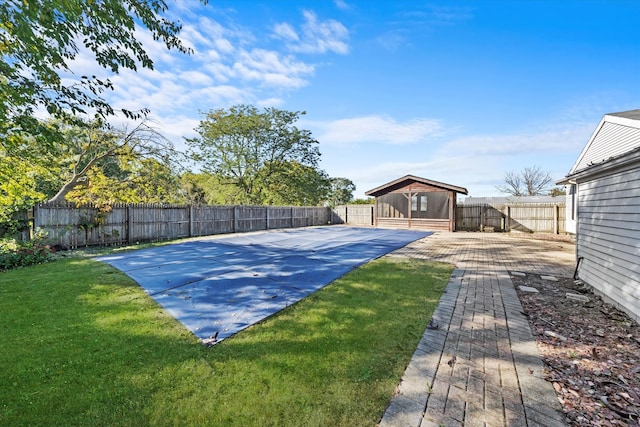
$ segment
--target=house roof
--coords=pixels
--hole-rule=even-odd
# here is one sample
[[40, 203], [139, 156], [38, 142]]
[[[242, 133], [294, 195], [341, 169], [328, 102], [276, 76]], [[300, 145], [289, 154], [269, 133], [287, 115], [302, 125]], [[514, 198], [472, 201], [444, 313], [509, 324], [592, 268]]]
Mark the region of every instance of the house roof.
[[610, 113], [606, 115], [612, 116], [626, 118], [636, 120], [640, 120], [640, 109], [635, 109], [637, 110], [631, 110], [622, 112], [614, 113]]
[[609, 173], [607, 171], [619, 169], [623, 167], [628, 167], [628, 165], [640, 163], [640, 146], [632, 150], [617, 156], [609, 158], [603, 161], [569, 175], [562, 180], [557, 182], [557, 184], [571, 184], [575, 183], [579, 180], [592, 176], [604, 173]]
[[[567, 176], [573, 175], [594, 166], [618, 157], [634, 150], [640, 147], [640, 110], [636, 109], [617, 113], [611, 113], [604, 115]], [[560, 183], [565, 183], [565, 179], [560, 181]]]
[[389, 191], [394, 187], [402, 185], [409, 181], [420, 183], [447, 190], [467, 195], [468, 191], [466, 188], [452, 185], [411, 175], [406, 175], [402, 177], [365, 192], [365, 195], [376, 197]]

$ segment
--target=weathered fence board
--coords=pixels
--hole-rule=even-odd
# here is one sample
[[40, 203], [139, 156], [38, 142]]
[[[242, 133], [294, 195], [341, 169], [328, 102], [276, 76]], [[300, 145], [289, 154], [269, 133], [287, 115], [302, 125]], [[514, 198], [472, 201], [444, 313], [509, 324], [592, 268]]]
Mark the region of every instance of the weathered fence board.
[[[46, 232], [49, 240], [72, 248], [95, 245], [114, 245], [229, 233], [323, 225], [328, 223], [361, 226], [372, 226], [374, 222], [374, 205], [345, 205], [332, 208], [318, 207], [264, 206], [200, 206], [137, 204], [118, 204], [105, 207], [40, 203], [33, 208], [33, 227]], [[458, 204], [456, 214], [456, 230], [482, 230], [565, 233], [565, 202], [552, 203], [506, 204]]]
[[107, 206], [76, 206], [72, 204], [56, 204], [40, 203], [33, 208], [33, 227], [47, 234], [50, 241], [72, 248], [96, 245], [116, 245], [129, 243], [159, 241], [180, 238], [239, 232], [245, 232], [281, 228], [302, 227], [330, 224], [331, 210], [325, 207], [219, 206], [197, 206], [142, 204], [119, 204]]
[[343, 205], [337, 206], [333, 209], [332, 222], [336, 224], [344, 224], [360, 226], [373, 226], [374, 222], [374, 211], [375, 205], [359, 205]]
[[456, 230], [482, 230], [490, 229], [504, 231], [536, 232], [557, 234], [566, 233], [565, 220], [565, 213], [566, 205], [563, 200], [556, 203], [528, 203], [506, 204], [472, 204], [458, 203], [456, 217]]

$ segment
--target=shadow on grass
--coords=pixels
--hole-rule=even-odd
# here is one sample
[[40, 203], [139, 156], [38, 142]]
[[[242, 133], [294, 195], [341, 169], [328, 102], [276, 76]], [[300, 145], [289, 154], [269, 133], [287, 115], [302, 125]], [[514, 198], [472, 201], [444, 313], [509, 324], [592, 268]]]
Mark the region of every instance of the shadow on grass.
[[330, 286], [257, 325], [207, 350], [198, 340], [155, 304], [137, 285], [111, 267], [88, 260], [67, 260], [3, 274], [0, 296], [1, 351], [0, 425], [373, 425], [378, 421], [435, 307], [451, 271], [451, 266], [421, 262], [376, 261], [343, 277]]

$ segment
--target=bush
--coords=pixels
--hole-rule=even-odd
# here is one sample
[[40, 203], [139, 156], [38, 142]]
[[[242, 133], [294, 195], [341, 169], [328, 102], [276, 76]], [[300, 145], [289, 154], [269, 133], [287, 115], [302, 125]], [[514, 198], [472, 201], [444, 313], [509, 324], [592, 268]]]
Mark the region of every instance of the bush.
[[47, 246], [37, 241], [24, 242], [20, 242], [14, 239], [0, 239], [0, 271], [44, 263], [53, 260], [53, 251]]

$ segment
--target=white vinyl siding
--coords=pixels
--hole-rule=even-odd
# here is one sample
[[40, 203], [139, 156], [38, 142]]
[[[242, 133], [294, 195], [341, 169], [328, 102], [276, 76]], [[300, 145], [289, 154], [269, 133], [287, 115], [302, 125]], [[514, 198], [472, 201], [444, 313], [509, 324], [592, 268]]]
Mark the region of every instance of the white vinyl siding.
[[636, 127], [632, 127], [606, 121], [608, 116], [605, 116], [605, 120], [600, 129], [572, 169], [571, 174], [582, 170], [594, 164], [598, 164], [613, 157], [619, 156], [640, 146], [640, 130]]
[[580, 182], [578, 196], [577, 257], [584, 257], [579, 270], [579, 277], [636, 319], [640, 320], [640, 166], [636, 164], [634, 168], [629, 168], [598, 178]]

